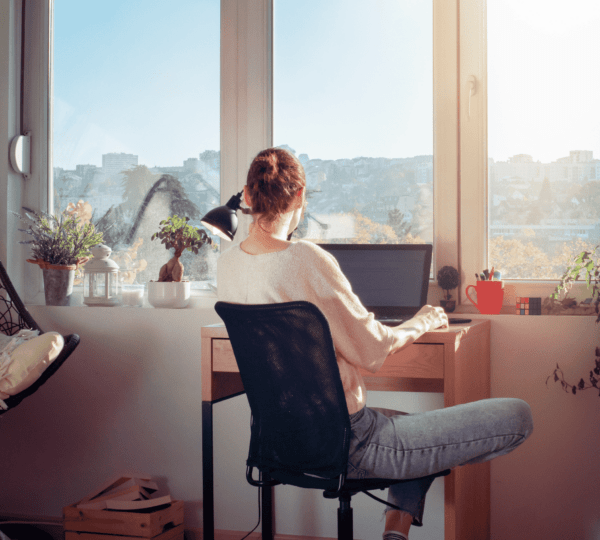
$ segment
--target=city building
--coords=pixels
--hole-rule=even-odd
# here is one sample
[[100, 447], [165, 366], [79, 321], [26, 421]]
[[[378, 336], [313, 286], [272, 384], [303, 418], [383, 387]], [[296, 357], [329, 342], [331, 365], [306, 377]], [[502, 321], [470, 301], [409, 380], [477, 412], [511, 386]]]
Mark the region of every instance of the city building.
[[103, 173], [107, 176], [115, 176], [126, 170], [134, 168], [138, 165], [138, 157], [137, 155], [122, 153], [109, 153], [102, 155], [102, 165]]

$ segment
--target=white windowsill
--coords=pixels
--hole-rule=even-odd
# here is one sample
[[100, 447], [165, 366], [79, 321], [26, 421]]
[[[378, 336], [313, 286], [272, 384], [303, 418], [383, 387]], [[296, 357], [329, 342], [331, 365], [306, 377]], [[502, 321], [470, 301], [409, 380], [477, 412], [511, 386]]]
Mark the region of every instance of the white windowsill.
[[[113, 306], [89, 306], [83, 303], [83, 287], [74, 287], [71, 298], [71, 302], [69, 306], [63, 306], [66, 308], [105, 309], [127, 309], [131, 310], [140, 309], [156, 309], [148, 302], [147, 291], [144, 295], [141, 307], [137, 307], [121, 305]], [[203, 289], [196, 289], [192, 288], [190, 297], [190, 301], [187, 307], [182, 309], [201, 309], [212, 308], [217, 300], [217, 293], [212, 291]], [[45, 299], [44, 292], [40, 291], [31, 301], [26, 303], [26, 305], [37, 306], [45, 306]]]

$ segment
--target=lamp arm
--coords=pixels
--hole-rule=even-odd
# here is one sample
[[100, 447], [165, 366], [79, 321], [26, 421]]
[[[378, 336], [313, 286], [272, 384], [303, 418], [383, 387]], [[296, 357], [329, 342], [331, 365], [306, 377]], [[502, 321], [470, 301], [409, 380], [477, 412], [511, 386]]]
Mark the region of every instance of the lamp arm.
[[241, 191], [235, 195], [233, 195], [225, 205], [235, 211], [241, 209], [241, 201], [243, 193], [243, 190]]

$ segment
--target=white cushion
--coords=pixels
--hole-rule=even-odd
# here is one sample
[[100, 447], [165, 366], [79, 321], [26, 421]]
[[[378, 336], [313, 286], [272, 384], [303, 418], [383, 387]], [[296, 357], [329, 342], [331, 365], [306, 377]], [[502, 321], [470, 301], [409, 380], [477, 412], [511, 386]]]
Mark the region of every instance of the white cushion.
[[0, 399], [5, 399], [10, 396], [15, 395], [26, 389], [37, 380], [48, 366], [57, 358], [64, 346], [64, 340], [61, 334], [54, 332], [48, 332], [28, 340], [16, 347], [10, 354], [10, 363], [0, 379]]

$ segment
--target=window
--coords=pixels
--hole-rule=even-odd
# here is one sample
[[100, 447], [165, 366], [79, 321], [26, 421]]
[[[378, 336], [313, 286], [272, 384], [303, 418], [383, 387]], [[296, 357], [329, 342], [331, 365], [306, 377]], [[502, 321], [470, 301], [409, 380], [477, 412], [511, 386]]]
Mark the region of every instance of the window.
[[[220, 200], [220, 121], [219, 117], [220, 27], [220, 6], [218, 0], [179, 0], [172, 4], [154, 0], [88, 0], [54, 0], [52, 127], [53, 182], [53, 212], [75, 211], [101, 229], [126, 282], [158, 280], [159, 269], [172, 255], [158, 242], [149, 241], [162, 220], [173, 214], [191, 217], [190, 224], [200, 228], [200, 218]], [[185, 251], [182, 259], [187, 280], [210, 280], [216, 277], [216, 253], [213, 247], [206, 245], [198, 256]]]
[[428, 2], [400, 2], [386, 0], [372, 4], [355, 0], [317, 1], [296, 1], [278, 0], [274, 7], [274, 145], [286, 147], [296, 154], [304, 165], [307, 177], [308, 209], [296, 235], [319, 242], [364, 243], [432, 243], [434, 238], [433, 215], [433, 95], [432, 4]]
[[[457, 7], [454, 0], [435, 0], [428, 6], [420, 2], [378, 2], [379, 18], [357, 4], [355, 22], [349, 21], [352, 10], [339, 8], [345, 15], [346, 32], [336, 29], [335, 36], [348, 40], [348, 29], [358, 38], [365, 32], [355, 23], [364, 16], [373, 23], [390, 16], [385, 35], [363, 39], [363, 45], [378, 37], [370, 52], [375, 58], [359, 56], [360, 66], [342, 58], [345, 50], [329, 41], [332, 66], [338, 65], [327, 84], [328, 100], [336, 102], [335, 86], [347, 86], [348, 109], [357, 111], [358, 128], [338, 141], [336, 151], [315, 152], [312, 137], [290, 129], [299, 125], [290, 113], [298, 94], [285, 94], [294, 74], [279, 73], [273, 85], [274, 55], [277, 71], [288, 52], [276, 31], [273, 55], [273, 11], [283, 30], [286, 13], [303, 13], [307, 33], [311, 32], [310, 9], [328, 10], [332, 30], [338, 25], [335, 6], [266, 0], [181, 1], [172, 6], [159, 2], [76, 2], [72, 0], [47, 0], [47, 10], [33, 10], [28, 2], [28, 21], [40, 59], [53, 42], [53, 93], [47, 93], [43, 61], [30, 62], [29, 71], [36, 79], [38, 94], [31, 93], [30, 109], [39, 109], [30, 129], [39, 134], [46, 133], [47, 105], [54, 109], [52, 135], [45, 143], [40, 135], [38, 162], [40, 193], [26, 193], [26, 205], [57, 210], [89, 202], [93, 221], [121, 218], [106, 234], [122, 261], [129, 256], [138, 281], [152, 280], [168, 254], [148, 241], [159, 219], [147, 208], [132, 235], [141, 202], [163, 174], [176, 178], [171, 186], [183, 185], [180, 201], [193, 203], [201, 216], [203, 209], [214, 205], [217, 190], [222, 205], [244, 185], [248, 166], [258, 151], [274, 144], [288, 144], [311, 160], [352, 161], [356, 178], [375, 165], [381, 169], [372, 175], [379, 190], [371, 189], [365, 215], [378, 230], [385, 230], [393, 210], [399, 231], [391, 233], [393, 242], [407, 232], [435, 245], [435, 265], [459, 264], [457, 88]], [[316, 218], [331, 211], [315, 192], [309, 208]], [[329, 182], [341, 180], [342, 191], [354, 188], [343, 168], [338, 178], [330, 173]], [[337, 124], [349, 121], [340, 115], [326, 118], [333, 136], [340, 134]], [[315, 97], [321, 88], [307, 81], [299, 86], [311, 90], [304, 98]], [[245, 236], [250, 218], [240, 215], [239, 238]], [[207, 275], [192, 263], [186, 266], [195, 280]], [[377, 59], [377, 46], [384, 60], [393, 56], [397, 65], [388, 66]], [[307, 98], [303, 111], [319, 112]], [[387, 112], [383, 114], [377, 103], [385, 97]], [[411, 32], [414, 39], [401, 41], [401, 32]], [[168, 213], [169, 204], [162, 202], [161, 218]], [[145, 275], [137, 264], [143, 259], [147, 263]], [[219, 86], [219, 7], [220, 11], [220, 91]], [[410, 49], [410, 54], [395, 53], [395, 48]], [[161, 203], [161, 196], [154, 194], [151, 204]], [[277, 116], [273, 138], [273, 106]], [[312, 231], [321, 226], [311, 218]], [[152, 255], [142, 253], [149, 248], [158, 250]], [[54, 35], [44, 36], [48, 28], [54, 28]], [[199, 174], [186, 178], [198, 166]], [[430, 186], [435, 177], [435, 198]], [[293, 44], [310, 36], [297, 36]], [[54, 163], [45, 165], [48, 154]], [[220, 171], [220, 185], [214, 181]], [[393, 188], [384, 179], [392, 178]]]
[[600, 74], [595, 67], [600, 59], [600, 6], [595, 2], [555, 3], [538, 0], [487, 0], [489, 174], [489, 227], [488, 256], [491, 265], [502, 268], [506, 278], [559, 279], [570, 257], [584, 249], [591, 249], [600, 243], [600, 103], [597, 90], [600, 86]]
[[[70, 51], [60, 53], [61, 7], [67, 0], [48, 1], [49, 14], [55, 6], [54, 63], [60, 65], [60, 54], [80, 59], [80, 68], [90, 76], [87, 58], [96, 58], [97, 71], [121, 64], [150, 35], [172, 35], [172, 27], [181, 28], [157, 58], [169, 57], [177, 68], [159, 100], [134, 118], [135, 105], [107, 133], [124, 144], [99, 148], [94, 157], [75, 159], [77, 147], [58, 131], [66, 118], [79, 118], [92, 129], [97, 111], [84, 99], [120, 88], [125, 101], [130, 88], [151, 86], [157, 82], [130, 60], [132, 77], [125, 72], [120, 79], [104, 79], [88, 89], [68, 85], [54, 72], [54, 166], [56, 170], [56, 208], [83, 199], [78, 192], [69, 200], [59, 182], [61, 175], [79, 184], [103, 166], [102, 155], [127, 154], [154, 174], [194, 165], [204, 152], [219, 152], [221, 184], [217, 186], [222, 204], [243, 187], [249, 163], [259, 150], [274, 144], [290, 146], [309, 163], [309, 186], [315, 188], [309, 203], [310, 236], [324, 234], [320, 223], [333, 226], [333, 216], [352, 211], [352, 198], [361, 174], [354, 161], [361, 157], [368, 166], [376, 159], [399, 160], [431, 155], [434, 184], [432, 238], [435, 248], [435, 267], [450, 264], [460, 268], [464, 286], [473, 280], [469, 277], [491, 265], [504, 266], [504, 278], [519, 279], [520, 294], [549, 293], [553, 284], [531, 281], [555, 277], [559, 265], [511, 266], [511, 257], [497, 249], [498, 244], [529, 248], [543, 260], [554, 261], [565, 256], [567, 247], [598, 243], [600, 235], [597, 190], [600, 174], [597, 119], [598, 103], [592, 95], [599, 79], [592, 58], [599, 48], [593, 29], [598, 23], [598, 8], [591, 2], [573, 4], [559, 17], [547, 3], [486, 0], [432, 0], [431, 56], [424, 71], [407, 71], [398, 83], [394, 68], [385, 73], [376, 57], [349, 67], [342, 38], [350, 32], [358, 43], [378, 10], [401, 8], [409, 19], [425, 2], [376, 2], [368, 13], [358, 4], [351, 9], [335, 8], [336, 3], [259, 0], [221, 0], [220, 91], [218, 81], [218, 2], [183, 2], [167, 7], [159, 30], [149, 22], [150, 13], [160, 13], [161, 2], [115, 3], [122, 27], [146, 20], [146, 29], [122, 34], [118, 55], [94, 56], [90, 50], [99, 33], [88, 20], [76, 21], [66, 31], [78, 37]], [[363, 89], [364, 72], [380, 85], [381, 96], [397, 83], [400, 96], [405, 88], [423, 85], [432, 62], [433, 109], [427, 112], [419, 95], [409, 112], [419, 115], [414, 133], [424, 133], [433, 122], [433, 143], [419, 151], [402, 141], [402, 124], [386, 128], [390, 139], [381, 138], [381, 130], [330, 131], [326, 130], [352, 124], [338, 112], [346, 99], [357, 123], [377, 118], [370, 87]], [[49, 98], [45, 91], [44, 53], [53, 36], [47, 37], [48, 14], [27, 4], [29, 70], [25, 82], [30, 100], [24, 116], [38, 143], [32, 149], [36, 170], [40, 171], [39, 189], [28, 183], [24, 203], [36, 207], [55, 206], [43, 191], [47, 187], [44, 107]], [[402, 200], [386, 182], [394, 199], [359, 203], [376, 230], [384, 229], [392, 203], [408, 218], [410, 199]], [[349, 204], [341, 211], [326, 207], [327, 190], [313, 185], [335, 181]], [[350, 170], [333, 171], [328, 180], [313, 174], [312, 161], [350, 161]], [[118, 207], [126, 203], [121, 186], [110, 191], [115, 201], [95, 199], [95, 220], [111, 203]], [[203, 74], [181, 122], [176, 108], [193, 84], [200, 65]], [[134, 130], [152, 133], [160, 145], [144, 147], [127, 137]], [[366, 144], [371, 140], [396, 141], [399, 154], [375, 151]], [[316, 149], [321, 132], [343, 145], [342, 151]], [[172, 124], [159, 130], [163, 109], [170, 109]], [[349, 20], [354, 11], [366, 22], [358, 31]], [[430, 50], [425, 41], [415, 43], [415, 58]], [[58, 102], [75, 96], [80, 104], [69, 110]], [[426, 35], [425, 15], [410, 19]], [[320, 94], [327, 95], [332, 110], [319, 109]], [[181, 148], [180, 155], [164, 158], [165, 147]], [[324, 48], [315, 57], [311, 42], [316, 37]], [[195, 125], [194, 135], [180, 134], [181, 126]], [[399, 99], [391, 116], [407, 113]], [[248, 218], [241, 216], [240, 237], [247, 231]], [[390, 39], [398, 47], [397, 35], [382, 34], [377, 40]], [[75, 1], [72, 16], [86, 7]], [[545, 46], [543, 40], [563, 44], [554, 55], [556, 44]], [[200, 16], [189, 17], [193, 10], [208, 10]], [[327, 73], [320, 58], [331, 59]], [[331, 35], [340, 40], [338, 47], [326, 38]], [[221, 141], [216, 139], [220, 111]], [[524, 175], [527, 179], [522, 189], [517, 180]], [[528, 35], [541, 45], [529, 46]], [[206, 94], [205, 84], [215, 84]]]
[[[374, 225], [369, 241], [383, 241], [392, 209], [404, 214], [406, 228], [394, 233], [396, 242], [406, 229], [435, 246], [436, 267], [449, 263], [461, 269], [463, 287], [488, 265], [503, 266], [494, 250], [499, 238], [539, 249], [542, 257], [554, 258], [566, 246], [598, 241], [599, 230], [595, 187], [600, 177], [596, 102], [591, 98], [598, 79], [589, 55], [598, 50], [592, 28], [598, 21], [597, 8], [590, 6], [584, 18], [578, 10], [558, 23], [549, 6], [519, 3], [477, 0], [432, 0], [432, 3], [383, 1], [370, 5], [276, 0], [221, 0], [220, 92], [217, 48], [219, 7], [216, 2], [189, 2], [166, 7], [157, 2], [115, 4], [119, 28], [140, 23], [147, 29], [120, 33], [119, 55], [94, 56], [88, 42], [98, 41], [89, 22], [80, 21], [81, 33], [70, 28], [85, 56], [72, 47], [62, 54], [85, 60], [79, 65], [90, 81], [95, 73], [86, 71], [94, 58], [97, 73], [111, 65], [121, 66], [121, 79], [98, 81], [93, 88], [68, 87], [55, 72], [54, 160], [58, 207], [80, 200], [80, 192], [68, 202], [57, 180], [64, 174], [80, 184], [96, 169], [124, 160], [146, 167], [151, 174], [179, 173], [213, 158], [213, 179], [220, 169], [221, 186], [208, 182], [225, 202], [244, 185], [248, 165], [257, 152], [270, 145], [289, 145], [307, 165], [311, 195], [305, 233], [316, 240], [358, 241], [358, 236], [349, 237], [343, 217], [357, 211]], [[71, 115], [101, 126], [87, 96], [103, 101], [103, 92], [125, 102], [131, 92], [137, 101], [105, 131], [123, 145], [107, 145], [96, 151], [95, 157], [72, 159], [78, 146], [60, 142], [59, 126]], [[157, 85], [153, 62], [136, 64], [130, 55], [155, 42], [165, 44], [157, 58], [174, 69], [161, 71], [170, 81]], [[524, 44], [526, 19], [537, 33], [564, 44], [560, 55]], [[124, 210], [128, 201], [121, 190], [127, 168], [110, 192], [115, 201], [95, 199], [96, 218], [112, 204]], [[184, 193], [199, 209], [202, 201], [193, 198], [204, 191], [206, 206], [213, 206], [215, 193], [199, 181]], [[536, 200], [551, 200], [549, 217], [515, 211]], [[528, 273], [506, 264], [504, 278], [553, 278], [552, 272]], [[430, 185], [433, 177], [435, 194], [422, 196], [424, 212], [415, 211], [414, 185]], [[56, 0], [54, 63], [59, 66], [61, 1]], [[533, 113], [544, 104], [557, 114], [546, 129]], [[547, 143], [540, 134], [548, 132], [558, 147], [548, 156], [536, 151]], [[135, 131], [153, 135], [147, 147], [129, 136]], [[574, 120], [587, 114], [592, 128], [585, 134]], [[60, 107], [74, 96], [83, 103], [72, 109]], [[528, 175], [528, 189], [520, 189], [516, 177]], [[155, 91], [158, 85], [162, 93], [154, 101], [141, 91]], [[569, 89], [557, 93], [561, 79], [570, 79]], [[244, 237], [248, 217], [241, 216], [240, 237]], [[361, 181], [369, 175], [374, 183], [368, 190]], [[172, 124], [162, 128], [163, 108]], [[160, 28], [153, 27], [150, 18], [161, 16]], [[152, 41], [147, 35], [172, 37]], [[123, 97], [110, 94], [117, 86]], [[168, 147], [178, 155], [165, 156]], [[72, 16], [84, 7], [76, 4]], [[380, 102], [388, 109], [381, 116]], [[60, 144], [71, 150], [59, 153]], [[149, 232], [142, 237], [148, 245]]]

